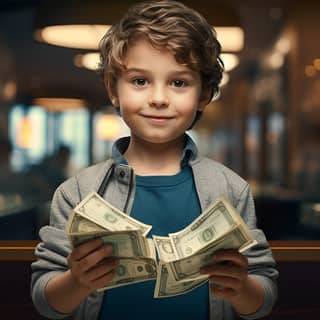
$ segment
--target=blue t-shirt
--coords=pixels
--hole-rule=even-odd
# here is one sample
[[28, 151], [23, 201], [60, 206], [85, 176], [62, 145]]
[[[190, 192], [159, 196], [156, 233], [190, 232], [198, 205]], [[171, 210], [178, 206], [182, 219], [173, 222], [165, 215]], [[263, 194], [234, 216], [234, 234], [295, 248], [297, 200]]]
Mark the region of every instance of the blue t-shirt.
[[[136, 192], [131, 216], [147, 224], [153, 225], [148, 237], [153, 234], [162, 236], [166, 236], [170, 233], [176, 232], [184, 228], [188, 225], [200, 214], [201, 210], [193, 179], [191, 167], [185, 166], [178, 174], [170, 176], [136, 176]], [[100, 319], [116, 320], [133, 319], [162, 319], [171, 320], [182, 319], [186, 320], [190, 319], [194, 320], [209, 319], [209, 291], [207, 283], [186, 294], [178, 296], [166, 298], [153, 298], [155, 285], [155, 281], [148, 281], [116, 288], [106, 291], [100, 315]]]

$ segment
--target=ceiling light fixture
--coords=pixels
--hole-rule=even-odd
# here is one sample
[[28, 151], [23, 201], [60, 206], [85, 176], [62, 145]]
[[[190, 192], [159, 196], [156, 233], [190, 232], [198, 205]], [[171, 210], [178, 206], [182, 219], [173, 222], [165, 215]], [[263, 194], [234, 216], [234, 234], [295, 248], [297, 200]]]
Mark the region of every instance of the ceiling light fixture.
[[[34, 33], [34, 38], [38, 41], [44, 42], [53, 45], [71, 48], [97, 50], [99, 42], [103, 36], [110, 27], [110, 25], [82, 25], [60, 25], [48, 26], [41, 29], [37, 29]], [[218, 27], [213, 27], [216, 31], [218, 40], [220, 41], [222, 47], [222, 51], [227, 52], [234, 52], [241, 51], [244, 46], [244, 32], [242, 28], [230, 26]]]
[[58, 46], [72, 48], [85, 49], [96, 50], [99, 42], [102, 37], [105, 33], [110, 27], [110, 25], [55, 25], [45, 27], [34, 32], [34, 38], [39, 41]]
[[[134, 1], [103, 1], [94, 0], [90, 1], [66, 0], [61, 5], [57, 6], [55, 1], [44, 1], [42, 5], [38, 7], [34, 17], [34, 38], [40, 41], [58, 46], [93, 50], [97, 50], [98, 43], [110, 26], [120, 20]], [[215, 4], [215, 10], [211, 10], [211, 6], [203, 2], [197, 4], [195, 9], [201, 13], [216, 30], [218, 39], [221, 43], [223, 52], [236, 52], [241, 50], [244, 46], [244, 31], [241, 27], [241, 22], [239, 17], [235, 8], [227, 4], [221, 2]], [[194, 6], [191, 0], [184, 0], [187, 5]]]

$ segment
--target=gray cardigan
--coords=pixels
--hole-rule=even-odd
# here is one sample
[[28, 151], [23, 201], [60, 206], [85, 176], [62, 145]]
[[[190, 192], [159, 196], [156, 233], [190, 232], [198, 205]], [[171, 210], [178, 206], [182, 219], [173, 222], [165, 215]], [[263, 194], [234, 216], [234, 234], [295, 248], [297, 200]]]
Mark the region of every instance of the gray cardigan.
[[[31, 292], [33, 301], [39, 313], [49, 318], [56, 319], [88, 319], [93, 320], [98, 319], [103, 296], [108, 292], [93, 293], [84, 300], [74, 314], [70, 315], [61, 314], [52, 309], [45, 298], [45, 286], [50, 279], [68, 269], [67, 258], [71, 249], [65, 233], [65, 226], [70, 212], [89, 192], [98, 190], [108, 169], [114, 163], [114, 170], [104, 196], [108, 202], [130, 215], [135, 192], [135, 176], [133, 170], [127, 165], [110, 159], [105, 162], [92, 166], [81, 171], [74, 177], [70, 178], [57, 189], [52, 200], [50, 220], [50, 226], [46, 226], [41, 229], [39, 234], [42, 241], [38, 245], [35, 252], [38, 260], [32, 264]], [[257, 245], [245, 252], [249, 262], [249, 275], [254, 277], [262, 284], [265, 294], [263, 306], [255, 313], [251, 315], [237, 315], [245, 319], [257, 319], [269, 314], [277, 298], [277, 286], [276, 281], [278, 274], [272, 254], [263, 232], [257, 228], [253, 200], [247, 183], [231, 170], [213, 160], [196, 156], [188, 161], [193, 171], [196, 189], [199, 196], [202, 212], [221, 195], [227, 197], [238, 211], [251, 230], [254, 237], [257, 241]], [[227, 319], [235, 319], [236, 315], [230, 304], [222, 300], [216, 299], [210, 292], [210, 319], [218, 320]]]

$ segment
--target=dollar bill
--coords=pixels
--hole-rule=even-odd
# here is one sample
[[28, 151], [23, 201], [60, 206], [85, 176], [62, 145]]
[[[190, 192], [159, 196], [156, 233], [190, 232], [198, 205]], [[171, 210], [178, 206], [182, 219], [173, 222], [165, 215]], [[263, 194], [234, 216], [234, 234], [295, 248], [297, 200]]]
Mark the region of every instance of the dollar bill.
[[[256, 243], [246, 225], [238, 213], [226, 199], [220, 198], [188, 226], [179, 232], [172, 233], [167, 237], [153, 235], [153, 239], [145, 237], [152, 227], [130, 217], [112, 206], [97, 194], [93, 192], [77, 205], [71, 213], [67, 224], [66, 231], [73, 246], [77, 246], [92, 239], [99, 238], [105, 243], [113, 246], [113, 257], [119, 258], [119, 264], [116, 269], [116, 275], [110, 283], [99, 291], [105, 290], [120, 286], [156, 279], [154, 298], [168, 297], [186, 293], [203, 284], [208, 280], [208, 276], [200, 273], [200, 268], [213, 262], [212, 257], [213, 253], [221, 249], [236, 249], [242, 252]], [[160, 261], [157, 266], [156, 250]]]
[[176, 233], [170, 233], [169, 236], [172, 242], [172, 246], [175, 252], [175, 256], [180, 259], [190, 256], [197, 252], [211, 243], [215, 241], [228, 232], [236, 225], [241, 224], [241, 218], [234, 208], [230, 205], [226, 199], [221, 198], [212, 205], [188, 226], [184, 229]]
[[243, 226], [238, 226], [234, 228], [222, 238], [189, 257], [170, 262], [167, 265], [168, 268], [173, 277], [177, 281], [181, 281], [200, 280], [207, 276], [200, 274], [200, 269], [206, 265], [214, 263], [212, 256], [216, 251], [223, 249], [236, 249], [242, 252], [256, 244], [256, 241], [252, 237], [248, 237], [247, 230], [243, 229]]
[[156, 253], [155, 244], [153, 240], [154, 239], [148, 238], [146, 238], [148, 246], [149, 254], [150, 252], [149, 257], [155, 260], [156, 262], [157, 260]]
[[113, 247], [112, 256], [119, 259], [119, 263], [115, 271], [115, 276], [111, 282], [105, 287], [100, 289], [99, 291], [143, 281], [155, 279], [157, 270], [156, 265], [156, 253], [153, 240], [145, 237], [152, 227], [142, 223], [128, 216], [112, 206], [108, 203], [96, 193], [91, 193], [71, 211], [66, 227], [66, 232], [73, 247], [76, 247], [84, 243], [97, 238], [101, 239], [104, 245], [110, 244]]
[[128, 285], [144, 281], [152, 280], [156, 279], [157, 271], [157, 267], [155, 259], [144, 258], [130, 259], [120, 258], [119, 263], [115, 271], [115, 276], [110, 283], [104, 287], [98, 290], [98, 292], [121, 286]]
[[154, 253], [154, 248], [152, 251], [151, 247], [152, 243], [147, 241], [141, 234], [138, 230], [129, 230], [125, 231], [116, 231], [112, 232], [108, 231], [94, 232], [87, 232], [72, 234], [68, 234], [69, 238], [73, 246], [76, 247], [84, 243], [97, 238], [101, 239], [104, 245], [111, 245], [113, 249], [112, 254], [113, 257], [151, 257]]
[[155, 246], [157, 250], [160, 261], [167, 262], [172, 261], [177, 259], [176, 254], [175, 256], [175, 251], [173, 248], [172, 242], [170, 238], [161, 236], [153, 235], [153, 238]]
[[98, 232], [106, 230], [106, 229], [95, 223], [83, 217], [76, 212], [76, 211], [72, 210], [71, 214], [70, 214], [66, 228], [66, 233], [69, 234], [73, 234], [87, 232], [94, 232], [94, 231]]
[[129, 230], [140, 230], [145, 237], [149, 232], [151, 230], [152, 226], [143, 223], [131, 217], [114, 207], [95, 192], [92, 192], [81, 201], [74, 209], [78, 214], [87, 219], [110, 231]]
[[193, 280], [181, 282], [176, 281], [172, 275], [168, 270], [167, 264], [160, 262], [158, 266], [157, 278], [154, 293], [154, 298], [163, 298], [170, 297], [187, 293], [205, 283], [208, 281], [208, 277], [202, 278], [204, 279]]

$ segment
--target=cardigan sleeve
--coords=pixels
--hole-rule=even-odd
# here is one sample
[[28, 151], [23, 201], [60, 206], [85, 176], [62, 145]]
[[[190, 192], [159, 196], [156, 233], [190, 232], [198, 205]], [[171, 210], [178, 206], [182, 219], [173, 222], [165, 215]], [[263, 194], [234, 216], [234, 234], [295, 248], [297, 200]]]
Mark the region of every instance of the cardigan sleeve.
[[42, 227], [39, 233], [41, 241], [36, 247], [35, 252], [37, 259], [31, 266], [32, 271], [31, 284], [31, 294], [34, 305], [40, 314], [52, 319], [57, 319], [68, 318], [69, 315], [59, 313], [51, 307], [46, 298], [45, 293], [46, 286], [49, 280], [58, 275], [68, 270], [67, 258], [71, 251], [71, 247], [67, 238], [65, 231], [65, 227], [68, 216], [74, 205], [69, 199], [64, 187], [67, 185], [69, 189], [73, 185], [72, 180], [66, 182], [58, 188], [55, 193], [51, 204], [50, 221], [50, 225]]
[[276, 265], [274, 258], [273, 258], [271, 249], [267, 240], [262, 230], [257, 228], [256, 223], [256, 218], [253, 198], [247, 183], [242, 192], [241, 192], [237, 206], [237, 210], [241, 215], [251, 231], [253, 236], [257, 242], [257, 244], [243, 253], [248, 258], [249, 268], [248, 270], [249, 276], [255, 278], [262, 286], [264, 290], [264, 301], [262, 305], [255, 313], [248, 315], [240, 315], [241, 318], [246, 319], [258, 319], [263, 317], [270, 313], [277, 299], [277, 284], [278, 272], [275, 267]]

